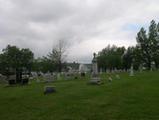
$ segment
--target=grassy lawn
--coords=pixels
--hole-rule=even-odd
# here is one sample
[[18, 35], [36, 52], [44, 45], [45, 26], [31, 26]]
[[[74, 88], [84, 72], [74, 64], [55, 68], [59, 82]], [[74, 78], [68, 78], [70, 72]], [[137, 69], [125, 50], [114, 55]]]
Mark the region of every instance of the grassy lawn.
[[41, 83], [37, 83], [33, 82], [29, 85], [25, 86], [7, 87], [0, 85], [0, 120], [159, 120], [159, 72], [145, 72], [141, 73], [137, 73], [134, 77], [129, 77], [128, 73], [120, 73], [120, 80], [115, 79], [114, 75], [112, 75], [113, 79], [112, 83], [107, 82], [108, 75], [101, 75], [104, 84], [99, 86], [91, 85], [86, 84], [89, 79], [68, 80], [58, 81], [50, 84], [56, 86], [57, 93], [52, 94], [48, 95], [44, 95], [43, 92], [44, 87], [48, 84]]

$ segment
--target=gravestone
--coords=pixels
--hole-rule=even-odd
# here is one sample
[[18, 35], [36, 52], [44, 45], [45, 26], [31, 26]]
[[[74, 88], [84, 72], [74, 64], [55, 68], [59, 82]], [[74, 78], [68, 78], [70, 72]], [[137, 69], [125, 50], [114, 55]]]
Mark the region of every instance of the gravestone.
[[108, 77], [108, 82], [112, 82], [113, 78], [112, 80], [112, 77]]
[[61, 74], [59, 73], [57, 73], [57, 80], [61, 80]]
[[92, 61], [92, 76], [90, 81], [89, 82], [90, 84], [94, 84], [98, 85], [102, 83], [101, 82], [98, 72], [98, 68], [96, 55], [94, 52], [94, 57]]
[[104, 73], [103, 72], [102, 68], [100, 68], [100, 74]]
[[52, 73], [45, 73], [47, 74], [43, 75], [45, 82], [49, 82], [47, 83], [52, 82], [53, 82], [53, 75], [50, 74]]
[[44, 89], [44, 94], [48, 94], [56, 92], [55, 87], [53, 86], [45, 86]]
[[11, 75], [7, 78], [9, 85], [12, 85], [16, 84], [16, 75]]
[[119, 81], [120, 77], [117, 73], [115, 77], [117, 78], [115, 79], [118, 79]]
[[0, 84], [3, 83], [7, 83], [7, 79], [6, 81], [7, 77], [1, 74], [0, 75]]
[[22, 75], [22, 83], [20, 84], [25, 85], [29, 83], [29, 75]]
[[153, 60], [151, 63], [151, 71], [155, 70], [156, 69], [155, 64], [155, 62]]
[[139, 68], [140, 73], [142, 73], [143, 69], [143, 65], [141, 64], [140, 63]]
[[134, 72], [133, 65], [132, 63], [130, 70], [130, 75], [128, 76], [134, 76]]

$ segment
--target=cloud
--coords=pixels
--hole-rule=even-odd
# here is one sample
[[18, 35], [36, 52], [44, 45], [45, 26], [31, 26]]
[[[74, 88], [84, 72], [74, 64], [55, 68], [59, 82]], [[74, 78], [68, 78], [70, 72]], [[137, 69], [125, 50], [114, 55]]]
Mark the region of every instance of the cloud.
[[19, 47], [25, 47], [30, 48], [34, 52], [36, 57], [46, 55], [59, 40], [66, 40], [69, 44], [68, 53], [69, 53], [67, 58], [69, 61], [90, 62], [92, 57], [92, 52], [97, 52], [109, 44], [115, 44], [120, 46], [125, 45], [123, 46], [136, 45], [136, 34], [140, 26], [148, 26], [149, 22], [153, 19], [158, 20], [159, 8], [158, 9], [159, 1], [157, 0], [117, 0], [87, 0], [83, 1], [79, 0], [28, 0], [0, 0], [0, 49], [5, 48], [7, 44], [11, 44], [16, 45]]

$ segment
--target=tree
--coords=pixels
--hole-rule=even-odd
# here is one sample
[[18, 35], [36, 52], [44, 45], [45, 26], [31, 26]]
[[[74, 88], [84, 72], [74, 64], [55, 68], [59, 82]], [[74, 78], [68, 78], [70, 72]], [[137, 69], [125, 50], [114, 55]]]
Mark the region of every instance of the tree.
[[66, 46], [67, 46], [66, 42], [62, 41], [64, 40], [59, 40], [58, 44], [51, 50], [53, 51], [49, 53], [47, 57], [48, 57], [49, 61], [50, 60], [57, 65], [58, 72], [61, 72], [65, 62], [66, 54]]
[[152, 56], [151, 43], [146, 34], [146, 30], [143, 29], [145, 28], [141, 28], [139, 32], [137, 34], [137, 39], [136, 37], [137, 41], [138, 44], [136, 45], [138, 45], [141, 51], [141, 58], [143, 63], [145, 63], [147, 68], [150, 69], [151, 67]]
[[157, 68], [158, 64], [157, 66], [158, 63], [158, 59], [157, 61], [156, 57], [158, 55], [157, 51], [158, 41], [158, 35], [157, 31], [158, 33], [157, 26], [157, 25], [154, 20], [152, 20], [149, 27], [148, 39], [149, 39], [150, 44], [149, 48], [150, 46], [150, 50], [152, 54], [152, 61], [154, 61]]
[[159, 66], [159, 24], [157, 25], [153, 19], [150, 24], [148, 34], [146, 34], [146, 30], [143, 29], [145, 28], [141, 28], [137, 35], [137, 46], [139, 47], [141, 55], [142, 62], [143, 62], [149, 70], [151, 67], [151, 63], [154, 62], [155, 62], [156, 67], [158, 68]]
[[108, 45], [108, 46], [98, 53], [97, 61], [98, 63], [99, 68], [102, 68], [106, 70], [106, 69], [110, 69], [111, 70], [116, 69], [114, 68], [120, 69], [122, 68], [122, 64], [121, 57], [125, 50], [125, 47], [118, 47], [114, 45], [112, 46]]
[[122, 59], [123, 67], [126, 71], [130, 68], [133, 61], [133, 55], [134, 47], [128, 47], [127, 49], [122, 56]]
[[47, 73], [48, 72], [52, 72], [56, 70], [56, 68], [55, 63], [48, 58], [43, 56], [42, 58], [38, 58], [33, 61], [33, 71]]
[[27, 71], [31, 71], [31, 69], [33, 58], [34, 55], [33, 55], [32, 51], [28, 50], [30, 49], [21, 49], [21, 50], [15, 46], [8, 45], [5, 49], [2, 50], [2, 54], [0, 56], [0, 64], [1, 68], [0, 66], [1, 73], [6, 75], [8, 76], [12, 74], [16, 74], [16, 82], [19, 83], [21, 82], [22, 78], [22, 72]]

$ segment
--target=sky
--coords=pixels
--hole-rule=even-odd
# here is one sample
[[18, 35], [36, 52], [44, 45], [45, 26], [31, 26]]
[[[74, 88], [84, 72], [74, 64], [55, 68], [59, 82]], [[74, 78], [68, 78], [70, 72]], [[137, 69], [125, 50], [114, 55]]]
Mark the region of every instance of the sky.
[[73, 61], [83, 63], [90, 63], [93, 57], [93, 53], [96, 52], [97, 53], [107, 46], [108, 44], [112, 45], [114, 44], [118, 46], [126, 46], [124, 47], [132, 46], [136, 44], [136, 35], [141, 27], [147, 27], [152, 19], [156, 20], [158, 23], [159, 15], [159, 0], [0, 0], [0, 50], [4, 49], [8, 44], [17, 46], [20, 48], [30, 48], [34, 53], [36, 57], [46, 56], [52, 49], [60, 40], [64, 41], [66, 44], [67, 55], [66, 60], [69, 61]]

